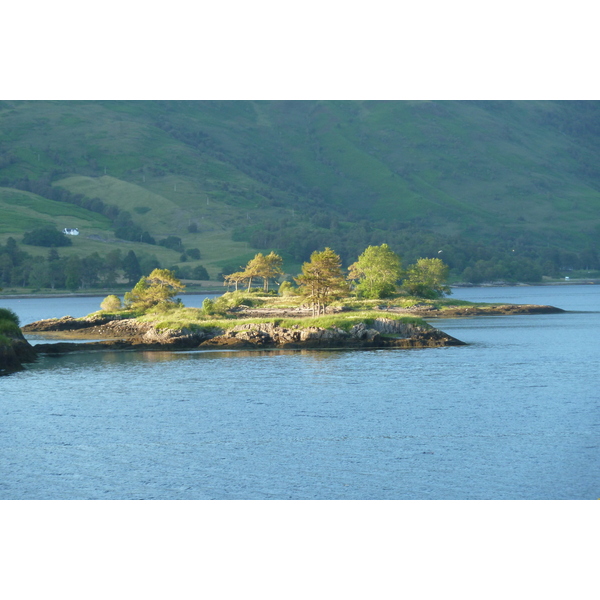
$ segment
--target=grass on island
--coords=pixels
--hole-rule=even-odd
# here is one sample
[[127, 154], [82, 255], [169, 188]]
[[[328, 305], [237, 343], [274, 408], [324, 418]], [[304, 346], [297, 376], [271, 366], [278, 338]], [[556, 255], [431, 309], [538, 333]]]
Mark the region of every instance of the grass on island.
[[431, 327], [420, 317], [396, 312], [400, 309], [429, 306], [437, 310], [459, 306], [481, 306], [481, 303], [443, 299], [432, 300], [403, 296], [382, 300], [368, 300], [350, 297], [335, 302], [330, 306], [337, 312], [315, 317], [302, 316], [294, 317], [246, 317], [231, 310], [237, 308], [296, 309], [304, 305], [305, 301], [301, 296], [291, 295], [280, 297], [274, 292], [266, 294], [261, 290], [254, 290], [250, 292], [240, 291], [226, 293], [210, 301], [207, 308], [197, 308], [185, 307], [183, 303], [169, 303], [138, 311], [127, 308], [117, 311], [99, 311], [92, 316], [107, 316], [121, 319], [135, 318], [141, 322], [150, 323], [158, 329], [187, 329], [193, 331], [209, 329], [229, 330], [236, 326], [253, 324], [270, 323], [283, 328], [306, 327], [317, 327], [327, 329], [338, 328], [348, 332], [357, 323], [371, 324], [376, 319], [384, 318], [428, 328]]
[[362, 311], [313, 317], [284, 317], [244, 318], [209, 316], [204, 315], [201, 309], [182, 308], [169, 314], [164, 315], [150, 313], [138, 318], [139, 321], [152, 323], [157, 329], [188, 329], [192, 331], [207, 329], [218, 329], [226, 331], [236, 326], [243, 325], [269, 323], [282, 328], [291, 328], [300, 327], [304, 328], [315, 327], [326, 329], [338, 328], [348, 332], [355, 324], [362, 323], [368, 326], [378, 319], [388, 319], [430, 328], [420, 317], [377, 311]]

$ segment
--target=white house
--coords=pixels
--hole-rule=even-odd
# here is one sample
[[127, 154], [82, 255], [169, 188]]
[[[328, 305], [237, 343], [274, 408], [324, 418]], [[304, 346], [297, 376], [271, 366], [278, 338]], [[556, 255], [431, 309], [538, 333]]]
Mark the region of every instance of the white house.
[[79, 230], [76, 228], [71, 229], [69, 228], [64, 228], [63, 231], [64, 234], [69, 235], [75, 235], [73, 236], [79, 235]]

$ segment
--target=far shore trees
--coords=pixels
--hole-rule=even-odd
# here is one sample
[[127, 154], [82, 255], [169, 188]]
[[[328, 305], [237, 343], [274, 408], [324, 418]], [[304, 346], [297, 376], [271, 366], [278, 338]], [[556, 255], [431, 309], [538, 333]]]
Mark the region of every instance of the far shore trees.
[[396, 285], [402, 274], [400, 257], [390, 249], [386, 243], [379, 246], [369, 246], [349, 268], [349, 280], [359, 280], [355, 290], [364, 298], [376, 299], [389, 297], [396, 291]]
[[55, 247], [72, 246], [72, 240], [62, 232], [58, 231], [55, 226], [47, 226], [41, 227], [25, 233], [23, 237], [23, 243], [29, 245], [47, 247]]
[[124, 298], [127, 306], [134, 308], [148, 309], [153, 306], [163, 303], [171, 302], [176, 295], [186, 287], [177, 279], [172, 271], [165, 269], [155, 269], [146, 277], [142, 277], [131, 291], [126, 293]]
[[299, 292], [311, 303], [313, 316], [324, 314], [328, 305], [348, 293], [349, 287], [341, 269], [341, 259], [330, 247], [321, 252], [316, 251], [312, 253], [310, 262], [305, 262], [302, 267], [302, 274], [294, 279], [300, 285]]
[[411, 295], [431, 299], [439, 298], [452, 292], [447, 284], [449, 268], [440, 258], [419, 258], [416, 264], [409, 266], [403, 285], [404, 289]]

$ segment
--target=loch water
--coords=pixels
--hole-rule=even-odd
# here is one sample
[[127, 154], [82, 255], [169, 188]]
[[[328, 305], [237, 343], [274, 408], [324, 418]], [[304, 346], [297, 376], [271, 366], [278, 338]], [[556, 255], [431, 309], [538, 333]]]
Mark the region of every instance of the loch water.
[[[568, 310], [562, 314], [431, 319], [429, 323], [466, 342], [467, 346], [429, 349], [252, 351], [107, 352], [42, 358], [24, 371], [0, 379], [0, 499], [460, 499], [595, 499], [600, 497], [600, 342], [600, 286], [566, 285], [557, 286], [454, 289], [453, 298], [489, 302], [548, 304]], [[98, 309], [100, 298], [0, 299], [0, 305], [15, 309], [23, 324], [42, 318], [84, 315]], [[204, 296], [184, 296], [186, 306], [200, 306]]]

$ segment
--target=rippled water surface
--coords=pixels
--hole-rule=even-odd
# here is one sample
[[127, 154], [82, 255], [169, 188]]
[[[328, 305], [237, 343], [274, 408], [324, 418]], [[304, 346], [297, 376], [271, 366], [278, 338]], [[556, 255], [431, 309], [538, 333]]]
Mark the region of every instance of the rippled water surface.
[[[567, 286], [530, 288], [479, 288], [455, 290], [455, 298], [496, 302], [552, 304], [574, 312], [555, 315], [492, 317], [430, 321], [470, 345], [463, 347], [418, 350], [125, 353], [100, 353], [42, 359], [25, 371], [0, 379], [0, 499], [583, 499], [600, 497], [600, 394], [597, 381], [600, 364], [600, 286]], [[39, 310], [78, 316], [67, 300], [29, 300], [25, 323], [39, 317], [30, 303], [39, 303]], [[20, 312], [16, 300], [0, 301], [0, 306], [9, 306]]]

